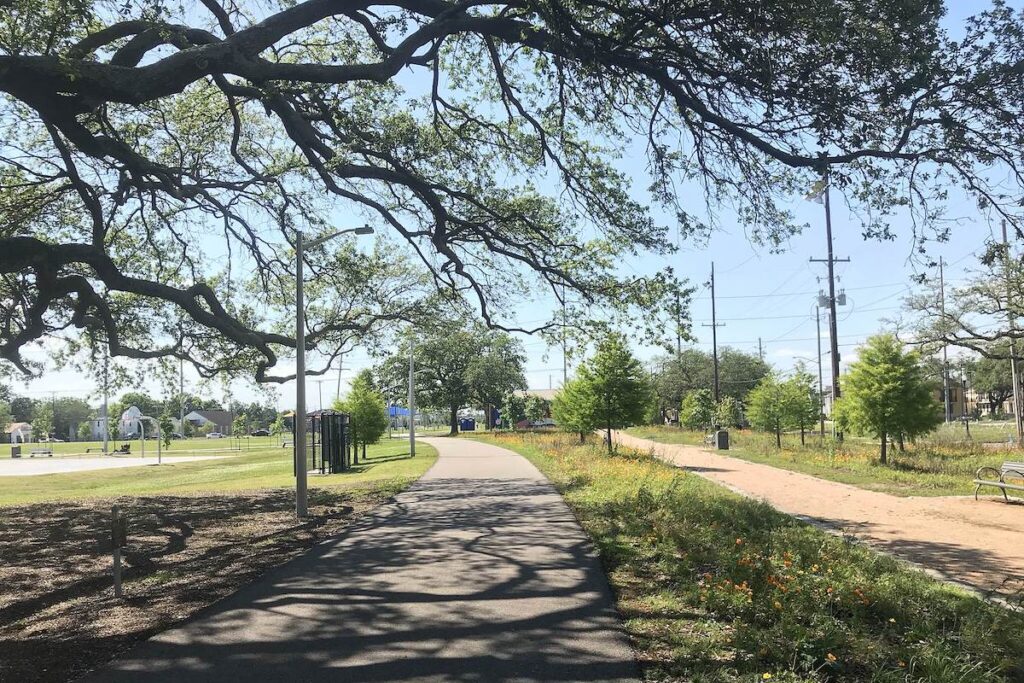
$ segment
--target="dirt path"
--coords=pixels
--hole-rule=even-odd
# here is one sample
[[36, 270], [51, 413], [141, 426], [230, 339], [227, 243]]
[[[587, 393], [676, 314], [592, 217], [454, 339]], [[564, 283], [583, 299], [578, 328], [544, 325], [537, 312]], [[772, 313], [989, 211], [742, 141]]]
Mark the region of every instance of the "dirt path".
[[751, 497], [764, 500], [779, 510], [827, 524], [879, 548], [937, 572], [946, 578], [988, 591], [1009, 595], [1024, 591], [1024, 505], [1004, 503], [1002, 498], [987, 497], [977, 501], [972, 497], [896, 497], [765, 465], [720, 455], [695, 446], [662, 444], [618, 432], [615, 439], [624, 445], [653, 452], [663, 459]]

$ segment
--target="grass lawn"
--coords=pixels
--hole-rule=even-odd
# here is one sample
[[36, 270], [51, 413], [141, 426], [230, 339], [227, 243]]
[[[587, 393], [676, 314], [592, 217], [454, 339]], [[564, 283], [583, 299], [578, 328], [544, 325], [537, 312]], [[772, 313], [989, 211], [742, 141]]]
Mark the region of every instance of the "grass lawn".
[[[293, 487], [292, 450], [275, 444], [238, 451], [222, 451], [211, 454], [225, 456], [221, 458], [163, 465], [20, 477], [0, 477], [0, 505], [20, 504], [46, 500], [67, 500], [91, 497], [136, 496], [163, 494], [189, 494], [289, 487]], [[399, 439], [385, 440], [380, 444], [370, 447], [367, 460], [356, 465], [351, 472], [324, 477], [310, 473], [309, 487], [350, 487], [387, 480], [394, 480], [407, 483], [419, 477], [436, 457], [436, 452], [427, 444], [418, 444], [416, 459], [408, 459], [408, 442]]]
[[[862, 437], [848, 437], [843, 443], [834, 443], [828, 438], [822, 446], [816, 434], [806, 435], [806, 445], [800, 445], [799, 434], [784, 434], [782, 450], [776, 449], [774, 435], [741, 430], [730, 430], [730, 449], [725, 455], [762, 463], [868, 489], [906, 496], [970, 495], [975, 489], [971, 482], [978, 468], [986, 465], [998, 468], [1003, 461], [1021, 459], [1017, 451], [987, 446], [978, 441], [965, 441], [961, 425], [949, 425], [913, 444], [907, 444], [905, 454], [891, 448], [888, 465], [878, 464], [878, 443]], [[630, 435], [663, 443], [702, 445], [703, 433], [662, 426], [646, 426], [627, 429]], [[998, 431], [1002, 426], [984, 425]]]
[[555, 483], [594, 542], [607, 571], [646, 680], [728, 683], [761, 681], [906, 683], [911, 682], [1005, 683], [1024, 680], [1024, 615], [989, 604], [889, 557], [797, 521], [762, 503], [749, 500], [641, 453], [625, 452], [610, 458], [599, 445], [579, 446], [571, 435], [508, 434], [482, 438], [524, 454]]
[[[0, 681], [67, 681], [101, 665], [135, 643], [177, 623], [333, 535], [407, 487], [436, 461], [437, 453], [430, 445], [419, 443], [415, 460], [408, 457], [407, 442], [395, 440], [368, 448], [367, 459], [348, 473], [324, 476], [310, 474], [310, 517], [296, 520], [290, 449], [260, 447], [221, 459], [67, 474], [0, 478]], [[113, 598], [110, 578], [109, 515], [111, 505], [118, 504], [128, 517], [128, 544], [125, 550], [124, 599]]]
[[[193, 455], [216, 454], [231, 451], [263, 449], [273, 447], [280, 447], [281, 441], [280, 437], [269, 436], [265, 437], [222, 438], [218, 439], [194, 438], [172, 440], [170, 446], [165, 449], [161, 443], [162, 452], [171, 455]], [[76, 441], [74, 442], [53, 442], [21, 444], [23, 457], [28, 457], [29, 451], [35, 448], [51, 448], [55, 457], [94, 456], [102, 454], [102, 441]], [[156, 457], [158, 442], [154, 439], [141, 440], [137, 439], [118, 439], [110, 438], [108, 448], [112, 451], [126, 444], [130, 444], [130, 455], [137, 456]], [[0, 457], [8, 457], [10, 453], [8, 444], [3, 444]]]

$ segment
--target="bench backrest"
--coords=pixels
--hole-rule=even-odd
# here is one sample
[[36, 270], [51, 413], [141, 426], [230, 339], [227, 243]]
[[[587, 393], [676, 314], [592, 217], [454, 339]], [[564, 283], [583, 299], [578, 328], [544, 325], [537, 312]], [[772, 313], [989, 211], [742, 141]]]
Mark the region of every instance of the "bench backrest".
[[1003, 463], [1000, 469], [1001, 475], [1005, 475], [1008, 473], [1014, 473], [1016, 478], [1024, 478], [1024, 462], [1008, 462]]

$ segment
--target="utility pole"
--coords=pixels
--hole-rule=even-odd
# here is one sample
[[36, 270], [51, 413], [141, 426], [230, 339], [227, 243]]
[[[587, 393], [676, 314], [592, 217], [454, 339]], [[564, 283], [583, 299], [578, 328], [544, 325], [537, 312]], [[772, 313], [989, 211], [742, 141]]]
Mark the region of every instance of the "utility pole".
[[1021, 414], [1022, 404], [1020, 386], [1020, 370], [1017, 357], [1017, 346], [1015, 337], [1016, 325], [1016, 319], [1011, 302], [1012, 288], [1009, 269], [1010, 259], [1010, 251], [1005, 218], [1002, 222], [1002, 233], [1004, 248], [1004, 275], [1007, 286], [1007, 299], [1006, 306], [1009, 325], [1011, 359], [1011, 375], [1013, 387], [1014, 414], [1017, 437], [1017, 448], [1021, 447], [1024, 440], [1024, 418]]
[[712, 261], [711, 268], [710, 284], [712, 315], [712, 322], [709, 326], [706, 322], [703, 326], [712, 328], [713, 358], [714, 380], [714, 397], [716, 404], [720, 401], [720, 393], [719, 366], [717, 350], [717, 328], [725, 325], [717, 323], [716, 315], [715, 292], [715, 285], [714, 264]]
[[563, 283], [562, 290], [562, 299], [561, 303], [562, 315], [562, 343], [563, 365], [562, 369], [563, 373], [563, 380], [562, 387], [564, 388], [567, 383], [567, 367], [568, 363], [567, 356], [567, 317], [565, 293], [565, 287]]
[[[952, 421], [952, 411], [950, 391], [948, 356], [948, 345], [944, 344], [942, 351], [943, 394], [945, 422], [948, 423]], [[940, 301], [941, 319], [945, 322], [944, 272], [944, 261], [940, 255], [939, 264], [940, 290]]]
[[322, 384], [324, 380], [318, 379], [316, 383], [318, 387], [318, 410], [323, 410], [322, 401]]
[[[832, 379], [832, 397], [833, 405], [841, 397], [840, 386], [840, 357], [838, 349], [836, 302], [834, 264], [838, 262], [850, 262], [849, 258], [838, 259], [834, 257], [830, 209], [830, 190], [827, 172], [823, 192], [823, 203], [825, 208], [827, 247], [827, 259], [819, 259], [811, 258], [809, 262], [827, 262], [827, 268], [829, 284], [829, 294], [828, 298]], [[837, 431], [837, 439], [842, 440], [842, 434]]]
[[820, 307], [816, 305], [816, 323], [817, 345], [818, 393], [819, 391], [819, 405], [820, 437], [824, 441], [825, 431], [823, 383], [823, 375], [821, 357], [822, 356], [821, 345], [820, 314]]
[[764, 357], [762, 342], [762, 338], [758, 336], [758, 352], [759, 358], [763, 363]]
[[340, 401], [340, 391], [342, 379], [343, 359], [343, 354], [339, 354], [339, 365], [337, 382], [336, 397], [336, 401]]
[[676, 332], [676, 336], [677, 358], [681, 356], [682, 344], [681, 306], [680, 295], [677, 290], [675, 297]]

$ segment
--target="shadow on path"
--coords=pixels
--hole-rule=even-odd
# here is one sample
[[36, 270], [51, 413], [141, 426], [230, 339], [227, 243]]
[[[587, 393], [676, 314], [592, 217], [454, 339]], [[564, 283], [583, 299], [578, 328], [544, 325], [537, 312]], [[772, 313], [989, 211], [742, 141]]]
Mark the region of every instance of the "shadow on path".
[[[199, 615], [184, 626], [157, 636], [90, 680], [95, 681], [233, 681], [604, 681], [635, 680], [638, 673], [602, 572], [580, 527], [554, 489], [521, 457], [491, 446], [455, 441], [452, 446], [438, 445], [442, 458], [426, 478], [344, 534], [284, 566]], [[449, 450], [465, 457], [444, 458]]]

